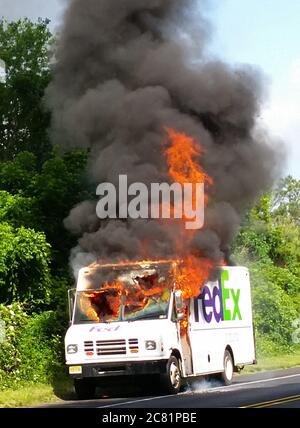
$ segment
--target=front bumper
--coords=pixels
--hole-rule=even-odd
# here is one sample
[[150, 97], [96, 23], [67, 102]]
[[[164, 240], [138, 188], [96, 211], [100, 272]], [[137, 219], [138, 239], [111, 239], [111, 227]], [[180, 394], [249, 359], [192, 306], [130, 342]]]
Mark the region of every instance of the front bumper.
[[113, 363], [103, 363], [85, 364], [81, 365], [82, 371], [79, 375], [79, 373], [74, 374], [70, 373], [70, 377], [78, 379], [89, 378], [97, 378], [119, 376], [146, 375], [157, 374], [161, 374], [166, 373], [167, 360], [156, 360], [154, 361], [123, 362]]

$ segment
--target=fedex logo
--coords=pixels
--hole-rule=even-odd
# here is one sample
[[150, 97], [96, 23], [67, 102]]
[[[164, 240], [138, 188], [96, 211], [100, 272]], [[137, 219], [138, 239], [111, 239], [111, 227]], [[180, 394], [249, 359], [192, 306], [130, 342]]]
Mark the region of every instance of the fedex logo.
[[[199, 323], [199, 299], [201, 303], [203, 316], [206, 322], [210, 324], [213, 319], [218, 323], [222, 321], [227, 321], [242, 320], [242, 318], [239, 306], [240, 294], [241, 290], [237, 289], [227, 288], [226, 283], [229, 279], [229, 271], [223, 270], [218, 285], [211, 290], [208, 286], [204, 287], [200, 296], [194, 300], [195, 321]], [[231, 301], [230, 308], [229, 305], [230, 300]]]
[[94, 326], [89, 330], [90, 334], [92, 332], [102, 333], [107, 332], [115, 332], [119, 330], [120, 329], [120, 325], [116, 325], [118, 326], [106, 326], [104, 327]]

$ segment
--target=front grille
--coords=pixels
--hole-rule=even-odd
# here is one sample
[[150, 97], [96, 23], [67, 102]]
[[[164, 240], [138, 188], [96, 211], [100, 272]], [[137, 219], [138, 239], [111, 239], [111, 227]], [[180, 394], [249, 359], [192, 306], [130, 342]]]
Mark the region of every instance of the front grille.
[[139, 349], [138, 339], [128, 339], [128, 342], [124, 339], [117, 340], [99, 340], [95, 342], [93, 341], [84, 341], [84, 349], [86, 353], [96, 353], [97, 356], [120, 355], [125, 355], [128, 353], [137, 353]]
[[105, 341], [97, 341], [96, 344], [97, 355], [101, 356], [102, 355], [119, 355], [126, 354], [126, 340], [107, 340]]

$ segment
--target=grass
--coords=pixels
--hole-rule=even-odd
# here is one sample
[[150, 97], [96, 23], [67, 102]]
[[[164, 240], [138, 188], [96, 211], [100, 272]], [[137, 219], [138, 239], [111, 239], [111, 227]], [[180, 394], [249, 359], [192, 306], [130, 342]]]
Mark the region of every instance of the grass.
[[9, 389], [0, 392], [0, 407], [14, 408], [19, 407], [28, 407], [36, 405], [40, 403], [49, 403], [54, 402], [59, 400], [54, 394], [52, 386], [48, 385], [40, 384], [36, 384], [34, 385], [24, 386], [16, 390]]
[[[70, 380], [63, 379], [54, 386], [43, 384], [27, 384], [21, 386], [17, 389], [7, 389], [3, 391], [0, 391], [0, 408], [33, 407], [43, 404], [58, 403], [63, 400], [74, 400], [75, 396], [73, 391], [72, 384]], [[258, 364], [254, 366], [248, 366], [241, 372], [244, 374], [270, 370], [283, 369], [300, 366], [300, 346], [292, 353], [273, 356], [261, 356], [258, 360]]]
[[75, 394], [74, 394], [71, 382], [63, 380], [54, 386], [49, 384], [25, 384], [16, 389], [5, 389], [4, 391], [0, 391], [0, 408], [32, 407], [43, 404], [58, 403], [64, 399], [75, 399]]
[[293, 353], [285, 354], [281, 354], [273, 356], [264, 356], [258, 357], [258, 364], [253, 366], [248, 366], [244, 369], [242, 373], [252, 373], [262, 371], [266, 371], [280, 369], [285, 369], [295, 367], [300, 367], [300, 347], [297, 347]]

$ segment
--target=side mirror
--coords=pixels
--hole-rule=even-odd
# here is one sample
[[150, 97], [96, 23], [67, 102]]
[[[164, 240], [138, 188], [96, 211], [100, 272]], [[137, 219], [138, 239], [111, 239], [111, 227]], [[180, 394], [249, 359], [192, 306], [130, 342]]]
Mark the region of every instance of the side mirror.
[[178, 313], [184, 309], [184, 304], [182, 295], [182, 291], [181, 290], [177, 290], [175, 293], [175, 304], [177, 312]]

